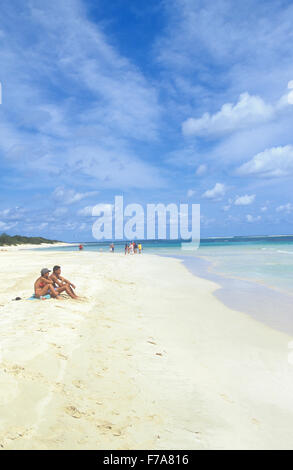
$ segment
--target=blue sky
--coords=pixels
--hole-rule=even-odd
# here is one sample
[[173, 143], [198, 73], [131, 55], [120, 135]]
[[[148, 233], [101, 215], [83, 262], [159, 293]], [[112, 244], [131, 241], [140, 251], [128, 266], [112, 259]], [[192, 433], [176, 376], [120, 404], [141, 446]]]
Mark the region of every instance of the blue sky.
[[2, 103], [0, 107], [0, 232], [37, 235], [71, 241], [91, 240], [92, 219], [89, 208], [98, 203], [113, 203], [115, 195], [123, 195], [126, 203], [199, 203], [201, 207], [201, 234], [205, 236], [293, 233], [293, 200], [291, 193], [293, 170], [293, 29], [293, 5], [290, 1], [190, 0], [135, 1], [107, 0], [31, 0], [27, 2], [13, 0], [1, 6], [0, 33], [0, 79], [2, 86]]

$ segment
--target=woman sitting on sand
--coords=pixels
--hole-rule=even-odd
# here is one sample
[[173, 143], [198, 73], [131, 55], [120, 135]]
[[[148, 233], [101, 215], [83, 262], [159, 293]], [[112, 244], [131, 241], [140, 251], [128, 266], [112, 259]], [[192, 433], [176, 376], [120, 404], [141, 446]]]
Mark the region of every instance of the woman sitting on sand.
[[40, 298], [45, 295], [50, 293], [51, 297], [59, 299], [60, 298], [59, 293], [59, 292], [55, 291], [53, 284], [53, 283], [49, 278], [50, 269], [45, 268], [41, 270], [41, 276], [36, 280], [34, 285], [35, 297]]

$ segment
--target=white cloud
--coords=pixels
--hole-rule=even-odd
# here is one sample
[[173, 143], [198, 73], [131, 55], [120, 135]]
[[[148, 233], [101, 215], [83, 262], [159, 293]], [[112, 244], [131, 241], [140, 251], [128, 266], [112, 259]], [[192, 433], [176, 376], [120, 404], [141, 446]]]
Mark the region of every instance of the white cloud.
[[2, 231], [9, 230], [17, 225], [17, 222], [13, 223], [8, 223], [0, 221], [0, 230]]
[[80, 216], [92, 216], [92, 214], [93, 206], [87, 206], [83, 208], [79, 210], [78, 210], [77, 214]]
[[277, 212], [282, 212], [291, 213], [293, 210], [293, 205], [290, 203], [286, 203], [288, 204], [278, 206], [276, 209]]
[[291, 105], [293, 104], [293, 80], [292, 80], [288, 82], [288, 86], [289, 92], [288, 92], [280, 98], [278, 105], [281, 108], [286, 107], [288, 104]]
[[59, 207], [55, 209], [54, 214], [57, 217], [59, 217], [64, 215], [68, 212], [68, 208], [66, 207]]
[[[121, 54], [104, 32], [103, 26], [97, 21], [91, 21], [84, 2], [80, 0], [43, 2], [32, 0], [21, 6], [7, 3], [2, 13], [1, 26], [5, 40], [0, 50], [1, 80], [3, 87], [3, 102], [0, 119], [0, 150], [6, 164], [20, 171], [24, 169], [44, 180], [57, 177], [73, 181], [74, 186], [76, 175], [95, 178], [101, 187], [109, 186], [117, 188], [162, 186], [163, 180], [154, 164], [133, 150], [133, 142], [156, 142], [162, 112], [158, 98], [158, 92], [154, 85], [132, 61]], [[129, 176], [133, 166], [138, 177]], [[9, 17], [14, 17], [15, 21], [10, 25]], [[128, 171], [120, 171], [122, 167], [128, 167]], [[27, 31], [34, 31], [33, 38]]]
[[215, 219], [213, 218], [208, 217], [203, 215], [200, 216], [200, 221], [203, 226], [207, 227], [213, 225], [215, 223]]
[[234, 202], [235, 205], [249, 205], [253, 203], [255, 199], [255, 195], [246, 195], [242, 196], [237, 196]]
[[187, 193], [187, 197], [189, 198], [193, 196], [195, 193], [196, 195], [196, 191], [191, 189], [189, 189]]
[[251, 223], [256, 222], [261, 220], [261, 216], [253, 216], [249, 214], [247, 214], [246, 217], [247, 222]]
[[204, 164], [200, 164], [202, 165], [199, 165], [196, 171], [196, 175], [199, 176], [200, 176], [206, 173], [207, 170], [207, 166]]
[[79, 226], [79, 230], [83, 231], [84, 230], [89, 229], [89, 226], [85, 223], [81, 223]]
[[114, 209], [114, 205], [113, 204], [103, 203], [98, 203], [94, 206], [87, 206], [77, 211], [77, 215], [84, 217], [93, 216], [95, 216], [100, 211], [105, 212], [106, 216], [112, 217], [112, 213]]
[[67, 189], [63, 187], [58, 187], [54, 190], [53, 195], [54, 199], [59, 202], [63, 204], [68, 205], [75, 203], [85, 198], [98, 194], [98, 191], [93, 191], [81, 193], [75, 191], [75, 190], [71, 189]]
[[234, 105], [231, 103], [227, 103], [223, 105], [220, 111], [212, 115], [205, 113], [200, 119], [188, 118], [182, 125], [182, 130], [185, 135], [213, 135], [222, 134], [236, 130], [243, 129], [270, 120], [274, 112], [272, 105], [267, 104], [258, 96], [252, 96], [247, 93], [244, 93], [240, 95], [238, 102]]
[[261, 206], [261, 212], [266, 212], [268, 210], [267, 206], [263, 206], [262, 208]]
[[279, 177], [286, 176], [293, 173], [293, 146], [289, 145], [281, 147], [275, 147], [267, 149], [261, 152], [256, 155], [249, 161], [244, 164], [238, 169], [237, 173], [241, 175], [255, 175], [261, 177]]
[[26, 215], [26, 209], [16, 206], [16, 207], [4, 209], [0, 211], [0, 215], [1, 219], [10, 220], [19, 220], [24, 219], [24, 218]]
[[233, 205], [233, 200], [234, 199], [230, 198], [228, 199], [228, 203], [224, 206], [221, 208], [225, 211], [226, 211], [230, 210], [232, 203]]
[[221, 199], [224, 195], [226, 191], [226, 187], [224, 184], [220, 183], [216, 183], [214, 187], [212, 189], [208, 190], [203, 193], [202, 197], [210, 199]]

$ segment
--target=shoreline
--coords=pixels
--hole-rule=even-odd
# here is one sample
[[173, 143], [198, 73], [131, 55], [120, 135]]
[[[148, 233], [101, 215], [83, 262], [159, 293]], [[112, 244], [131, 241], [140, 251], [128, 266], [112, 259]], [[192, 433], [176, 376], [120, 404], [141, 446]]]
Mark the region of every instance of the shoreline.
[[[272, 286], [268, 285], [263, 282], [221, 272], [215, 269], [217, 264], [206, 256], [198, 255], [191, 257], [175, 254], [170, 254], [152, 253], [153, 256], [166, 257], [172, 259], [180, 259], [184, 265], [193, 276], [197, 276], [203, 279], [211, 281], [219, 286], [215, 290], [213, 295], [229, 308], [240, 312], [250, 316], [256, 320], [276, 330], [293, 336], [293, 325], [291, 321], [293, 314], [292, 294]], [[70, 247], [75, 243], [62, 242], [58, 242], [53, 244], [29, 245], [24, 244], [11, 247], [7, 246], [8, 250], [0, 250], [1, 251], [10, 251], [27, 250], [38, 251], [38, 248], [51, 248], [50, 252], [54, 253], [53, 247]], [[200, 260], [201, 264], [199, 269], [195, 269], [194, 260]], [[265, 309], [266, 315], [261, 314]], [[239, 295], [236, 295], [236, 290]]]
[[[0, 253], [3, 269], [1, 282], [6, 282], [6, 291], [0, 294], [0, 336], [1, 340], [0, 383], [0, 445], [5, 449], [273, 449], [292, 448], [292, 426], [293, 406], [291, 397], [293, 370], [287, 359], [290, 336], [274, 330], [244, 314], [226, 307], [214, 294], [218, 287], [217, 283], [192, 275], [179, 259], [146, 254], [140, 257], [87, 252], [33, 252], [20, 250]], [[82, 297], [78, 302], [70, 299], [10, 302], [18, 293], [26, 300], [38, 269], [45, 263], [49, 266], [58, 263], [64, 268], [64, 275], [75, 282]], [[16, 260], [19, 267], [15, 273]]]
[[215, 282], [218, 286], [214, 293], [215, 297], [219, 299], [223, 304], [232, 309], [241, 312], [250, 316], [256, 320], [276, 330], [293, 336], [293, 326], [292, 321], [293, 311], [292, 294], [270, 286], [264, 283], [253, 280], [226, 274], [213, 270], [214, 266], [211, 260], [206, 257], [198, 256], [195, 258], [200, 261], [200, 266], [196, 268], [195, 259], [184, 257], [178, 257], [192, 274], [201, 278]]
[[50, 243], [32, 244], [28, 244], [10, 245], [6, 245], [0, 246], [0, 251], [4, 252], [7, 251], [12, 251], [29, 250], [33, 250], [37, 248], [50, 248], [57, 247], [70, 246], [71, 244], [72, 243], [61, 242], [58, 242], [54, 243]]

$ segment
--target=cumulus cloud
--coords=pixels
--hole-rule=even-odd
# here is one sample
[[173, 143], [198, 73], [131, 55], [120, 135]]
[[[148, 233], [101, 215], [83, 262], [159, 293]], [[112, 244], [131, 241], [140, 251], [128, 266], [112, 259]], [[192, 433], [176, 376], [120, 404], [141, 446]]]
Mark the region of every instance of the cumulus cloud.
[[259, 96], [252, 96], [247, 93], [243, 93], [236, 104], [227, 103], [222, 106], [220, 111], [212, 115], [208, 113], [203, 114], [203, 115], [200, 119], [190, 118], [183, 122], [182, 127], [183, 134], [188, 135], [200, 136], [205, 135], [219, 135], [227, 133], [237, 129], [243, 129], [267, 121], [272, 118], [274, 111], [273, 107], [269, 104], [265, 103]]
[[251, 160], [242, 165], [237, 171], [238, 174], [243, 175], [255, 175], [261, 177], [280, 177], [290, 175], [293, 171], [293, 146], [289, 145], [284, 146], [276, 147], [267, 149], [263, 151], [254, 156]]
[[293, 104], [293, 80], [292, 80], [288, 82], [288, 86], [289, 92], [288, 92], [280, 98], [278, 105], [278, 107], [282, 108], [288, 105], [288, 104], [291, 105]]
[[288, 204], [278, 206], [276, 209], [277, 212], [282, 212], [291, 213], [293, 210], [293, 205], [290, 203], [286, 203]]
[[195, 190], [189, 189], [187, 193], [187, 197], [189, 198], [193, 196], [196, 192]]
[[226, 192], [226, 186], [222, 183], [216, 183], [214, 187], [211, 189], [204, 192], [202, 196], [203, 197], [205, 198], [218, 200], [222, 198]]
[[247, 222], [251, 223], [256, 222], [261, 220], [261, 216], [252, 216], [251, 214], [247, 214], [246, 217]]
[[200, 164], [202, 165], [199, 165], [196, 171], [196, 175], [199, 176], [200, 176], [206, 173], [207, 170], [207, 166], [204, 164]]
[[235, 205], [249, 205], [253, 203], [255, 199], [255, 195], [246, 195], [242, 196], [237, 196], [234, 202]]

